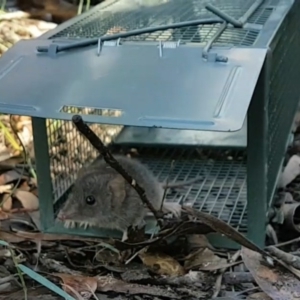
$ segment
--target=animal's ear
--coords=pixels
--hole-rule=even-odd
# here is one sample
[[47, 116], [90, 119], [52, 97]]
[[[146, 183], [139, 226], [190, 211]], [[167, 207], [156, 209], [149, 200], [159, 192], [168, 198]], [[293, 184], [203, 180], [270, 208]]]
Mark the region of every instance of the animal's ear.
[[126, 195], [126, 191], [125, 188], [126, 188], [125, 184], [125, 180], [122, 175], [118, 174], [117, 173], [108, 183], [108, 188], [110, 189], [114, 196], [114, 199], [119, 203], [123, 202], [123, 199], [124, 201]]

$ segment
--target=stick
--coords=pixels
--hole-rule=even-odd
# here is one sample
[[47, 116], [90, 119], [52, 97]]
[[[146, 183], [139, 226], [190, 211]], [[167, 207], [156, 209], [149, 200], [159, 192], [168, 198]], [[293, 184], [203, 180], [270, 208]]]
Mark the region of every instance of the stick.
[[91, 144], [103, 157], [107, 164], [108, 164], [119, 173], [123, 176], [126, 181], [136, 190], [140, 197], [142, 201], [151, 211], [157, 220], [163, 217], [163, 213], [156, 211], [150, 201], [146, 198], [145, 190], [136, 183], [136, 182], [123, 168], [113, 156], [108, 149], [94, 132], [90, 128], [83, 120], [81, 116], [75, 114], [72, 118], [73, 123], [77, 129]]

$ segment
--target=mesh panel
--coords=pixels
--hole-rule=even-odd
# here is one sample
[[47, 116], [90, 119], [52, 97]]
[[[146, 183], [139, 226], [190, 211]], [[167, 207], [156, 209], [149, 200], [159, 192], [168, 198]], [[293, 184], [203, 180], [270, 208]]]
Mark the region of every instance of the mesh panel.
[[292, 12], [285, 20], [281, 27], [279, 32], [280, 38], [275, 44], [275, 48], [272, 54], [272, 70], [269, 101], [268, 106], [269, 129], [268, 134], [268, 170], [269, 174], [268, 181], [268, 199], [271, 199], [272, 193], [272, 189], [275, 183], [281, 161], [285, 151], [286, 140], [289, 136], [291, 126], [300, 97], [299, 75], [300, 63], [300, 58], [298, 53], [300, 48], [300, 34], [299, 30], [300, 24], [300, 20], [299, 16], [300, 10], [300, 2], [295, 2]]
[[[65, 37], [72, 38], [91, 38], [113, 33], [146, 27], [156, 26], [214, 16], [204, 8], [205, 1], [170, 0], [162, 4], [140, 8], [134, 5], [134, 0], [129, 8], [126, 9], [126, 1], [116, 1], [100, 10], [95, 10], [91, 13], [87, 13], [86, 17], [79, 21], [75, 22], [65, 29], [55, 34], [51, 38]], [[127, 40], [144, 41], [169, 40], [181, 40], [185, 42], [196, 42], [194, 43], [207, 42], [215, 34], [220, 25], [201, 25], [178, 29], [168, 30], [127, 38]], [[255, 41], [259, 31], [242, 29], [228, 28], [215, 42], [215, 44], [229, 44], [247, 46], [251, 46]], [[252, 0], [215, 0], [210, 2], [237, 19], [241, 17], [249, 8], [253, 2]], [[259, 8], [250, 18], [248, 22], [262, 25], [266, 22], [272, 11], [270, 4], [274, 4], [277, 0], [266, 0], [264, 5]]]
[[[51, 166], [50, 165], [54, 203], [66, 193], [70, 186], [74, 181], [77, 173], [81, 167], [90, 163], [98, 156], [98, 152], [93, 147], [85, 138], [81, 136], [71, 122], [56, 120], [47, 120], [47, 128], [48, 142], [50, 146], [49, 152], [50, 156]], [[92, 129], [101, 139], [105, 144], [109, 144], [114, 136], [119, 133], [122, 127], [121, 126], [103, 125], [94, 124], [90, 125]]]
[[[247, 191], [246, 186], [246, 160], [244, 152], [235, 152], [215, 150], [211, 151], [187, 150], [185, 149], [142, 148], [137, 150], [139, 154], [137, 158], [151, 170], [160, 182], [166, 182], [168, 177], [170, 182], [175, 182], [188, 180], [197, 177], [203, 176], [203, 179], [198, 182], [191, 185], [170, 189], [167, 194], [166, 199], [167, 202], [176, 202], [191, 206], [202, 211], [209, 213], [227, 222], [240, 231], [246, 233], [247, 229], [246, 208]], [[92, 147], [89, 142], [76, 132], [71, 122], [63, 122], [59, 130], [66, 138], [62, 141], [57, 135], [55, 143], [53, 134], [52, 142], [52, 146], [50, 150], [51, 156], [51, 162], [53, 194], [56, 200], [55, 207], [56, 213], [64, 201], [73, 182], [79, 169], [84, 165], [91, 163], [96, 158], [97, 153]], [[119, 132], [121, 128], [94, 124], [91, 127], [107, 145], [115, 135]], [[171, 173], [170, 171], [172, 160], [176, 160]]]
[[[169, 191], [166, 198], [167, 202], [180, 202], [191, 206], [196, 209], [209, 213], [233, 226], [241, 232], [246, 233], [247, 229], [246, 209], [247, 203], [246, 170], [246, 158], [244, 152], [237, 152], [214, 150], [204, 151], [176, 149], [158, 149], [144, 148], [138, 149], [139, 155], [139, 160], [143, 163], [148, 166], [161, 182], [165, 182], [169, 177], [169, 182], [183, 181], [203, 176], [203, 180], [186, 187], [177, 188]], [[169, 176], [172, 161], [176, 160], [170, 175]]]

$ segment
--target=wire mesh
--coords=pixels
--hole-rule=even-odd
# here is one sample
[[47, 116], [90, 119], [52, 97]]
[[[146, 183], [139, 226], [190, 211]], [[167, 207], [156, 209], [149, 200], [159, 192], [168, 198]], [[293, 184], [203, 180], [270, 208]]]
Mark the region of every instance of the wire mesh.
[[[177, 202], [211, 214], [230, 224], [240, 231], [246, 233], [247, 229], [246, 211], [247, 199], [246, 176], [246, 156], [244, 152], [217, 150], [210, 151], [195, 149], [151, 148], [137, 148], [138, 156], [135, 157], [151, 170], [160, 182], [179, 182], [201, 177], [200, 181], [190, 185], [169, 189], [165, 201], [170, 202]], [[52, 147], [50, 147], [53, 194], [55, 200], [55, 209], [56, 213], [65, 200], [80, 168], [91, 163], [98, 155], [86, 139], [77, 133], [70, 122], [63, 122], [60, 130], [66, 137], [62, 141], [58, 136], [51, 140]], [[93, 124], [92, 128], [105, 143], [109, 144], [113, 138], [119, 132], [120, 128], [109, 126]], [[118, 149], [117, 153], [125, 153], [128, 148]], [[173, 159], [176, 163], [171, 167]]]
[[295, 2], [292, 14], [286, 18], [278, 33], [279, 40], [276, 40], [274, 51], [272, 53], [272, 60], [270, 90], [270, 94], [268, 106], [268, 117], [269, 121], [268, 136], [268, 199], [271, 199], [274, 186], [285, 149], [287, 139], [290, 133], [292, 121], [300, 99], [300, 87], [298, 83], [300, 60], [298, 53], [300, 46], [300, 34], [298, 29], [300, 25], [299, 12], [300, 14], [300, 2]]
[[[244, 151], [207, 150], [194, 149], [154, 148], [145, 148], [137, 149], [139, 155], [137, 158], [149, 168], [156, 176], [160, 182], [164, 182], [168, 179], [170, 183], [184, 181], [199, 177], [204, 178], [198, 182], [185, 186], [168, 190], [166, 198], [166, 202], [177, 202], [211, 214], [233, 226], [241, 232], [247, 233], [247, 214], [246, 210], [247, 206], [246, 163], [246, 155]], [[175, 164], [171, 167], [173, 159]]]
[[[172, 23], [193, 20], [201, 18], [215, 17], [204, 8], [205, 1], [201, 0], [180, 0], [158, 1], [140, 1], [140, 3], [153, 3], [144, 6], [138, 5], [136, 1], [130, 1], [123, 0], [110, 2], [100, 10], [95, 10], [88, 12], [84, 18], [78, 21], [74, 20], [74, 23], [50, 37], [51, 39], [60, 37], [76, 39], [85, 38], [93, 38], [122, 31], [127, 31], [147, 27], [171, 24]], [[184, 42], [200, 43], [204, 43], [210, 40], [217, 31], [220, 25], [201, 25], [162, 31], [130, 37], [124, 40], [139, 41], [169, 41], [180, 40]], [[225, 44], [245, 46], [250, 46], [254, 44], [260, 30], [249, 30], [229, 27], [223, 33], [213, 44]], [[210, 2], [232, 16], [238, 19], [246, 12], [253, 3], [251, 0], [215, 0]], [[276, 0], [266, 0], [264, 4], [258, 8], [248, 21], [252, 23], [263, 25], [267, 20], [273, 10], [272, 6]]]
[[[73, 183], [80, 168], [89, 164], [99, 155], [93, 147], [82, 135], [81, 136], [70, 121], [52, 120], [47, 120], [47, 132], [49, 148], [49, 152], [51, 164], [50, 168], [52, 181], [53, 197], [54, 203], [60, 199], [68, 190]], [[111, 143], [113, 137], [121, 131], [122, 126], [91, 124], [90, 127], [101, 139], [106, 144]]]

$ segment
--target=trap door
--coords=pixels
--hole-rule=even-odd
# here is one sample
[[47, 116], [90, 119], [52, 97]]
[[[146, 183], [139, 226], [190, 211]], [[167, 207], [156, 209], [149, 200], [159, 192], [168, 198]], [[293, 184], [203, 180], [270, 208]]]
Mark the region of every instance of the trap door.
[[236, 131], [242, 128], [251, 98], [266, 55], [266, 49], [241, 48], [217, 49], [218, 55], [229, 58], [227, 63], [207, 61], [202, 58], [202, 48], [198, 46], [182, 45], [170, 48], [158, 47], [157, 43], [142, 44], [136, 43], [125, 43], [119, 46], [103, 46], [101, 53], [97, 56], [97, 46], [91, 46], [58, 53], [54, 56], [46, 54], [37, 54], [35, 47], [52, 43], [47, 40], [20, 41], [0, 59], [0, 110], [5, 113], [20, 114], [46, 118], [71, 119], [73, 114], [83, 114], [85, 121], [110, 124], [181, 129], [219, 131]]

